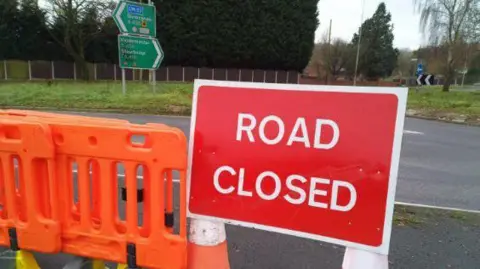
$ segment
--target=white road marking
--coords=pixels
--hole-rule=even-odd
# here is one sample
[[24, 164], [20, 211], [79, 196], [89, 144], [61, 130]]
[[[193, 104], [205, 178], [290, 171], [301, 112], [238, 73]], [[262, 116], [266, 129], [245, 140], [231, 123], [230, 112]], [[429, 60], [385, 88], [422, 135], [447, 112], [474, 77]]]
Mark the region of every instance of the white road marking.
[[480, 211], [476, 210], [461, 209], [457, 208], [447, 207], [433, 206], [422, 204], [411, 203], [399, 202], [395, 202], [396, 205], [401, 205], [415, 207], [426, 208], [443, 210], [452, 211], [462, 212], [469, 213], [480, 214]]
[[422, 132], [408, 130], [404, 130], [403, 133], [406, 134], [411, 134], [424, 135], [424, 133]]
[[[467, 213], [480, 214], [480, 210], [472, 210], [456, 208], [448, 207], [434, 206], [422, 204], [414, 203], [409, 203], [396, 201], [395, 204], [396, 205], [410, 206], [413, 207], [426, 208], [451, 211], [463, 212]], [[173, 181], [175, 183], [180, 183], [180, 179], [174, 178]], [[120, 173], [116, 175], [119, 177], [125, 177], [125, 175]], [[137, 175], [138, 180], [139, 179], [143, 179], [143, 175]], [[72, 172], [74, 173], [78, 173], [78, 172], [75, 168]]]

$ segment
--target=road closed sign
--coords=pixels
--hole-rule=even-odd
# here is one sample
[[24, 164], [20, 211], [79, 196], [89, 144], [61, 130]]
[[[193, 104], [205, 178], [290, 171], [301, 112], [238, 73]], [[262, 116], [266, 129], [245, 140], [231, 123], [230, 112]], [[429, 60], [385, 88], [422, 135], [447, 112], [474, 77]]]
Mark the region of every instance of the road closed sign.
[[188, 213], [190, 217], [219, 221], [328, 242], [384, 254], [388, 254], [407, 95], [407, 88], [358, 87], [298, 85], [195, 80], [189, 152], [189, 182]]

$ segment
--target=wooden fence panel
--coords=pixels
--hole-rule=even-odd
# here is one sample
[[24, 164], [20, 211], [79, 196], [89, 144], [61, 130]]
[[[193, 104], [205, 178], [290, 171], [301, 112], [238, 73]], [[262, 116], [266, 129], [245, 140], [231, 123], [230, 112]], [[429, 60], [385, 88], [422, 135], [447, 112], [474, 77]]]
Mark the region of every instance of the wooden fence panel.
[[263, 70], [254, 70], [253, 73], [253, 81], [256, 82], [261, 82], [263, 83], [266, 78], [265, 77], [265, 71]]
[[[61, 61], [55, 61], [54, 64], [54, 78], [57, 79], [73, 79], [75, 78], [74, 71], [74, 63]], [[77, 76], [77, 78], [83, 78], [78, 76]]]
[[[31, 73], [32, 79], [52, 79], [52, 63], [48, 61], [31, 61]], [[73, 63], [72, 65], [72, 74], [73, 72]]]
[[239, 81], [239, 69], [227, 69], [226, 72], [227, 76], [227, 80], [232, 81]]
[[115, 80], [115, 67], [113, 64], [101, 63], [100, 64], [96, 64], [97, 80]]
[[282, 70], [281, 71], [277, 71], [277, 83], [287, 83], [287, 72]]
[[270, 70], [266, 72], [265, 78], [266, 78], [265, 82], [270, 83], [276, 83], [276, 73], [277, 72]]
[[185, 82], [192, 82], [195, 80], [193, 79], [199, 78], [199, 69], [194, 67], [185, 67], [184, 70], [184, 74]]
[[214, 80], [227, 80], [227, 69], [220, 68], [218, 69], [212, 69], [214, 70], [214, 74], [213, 76]]
[[249, 69], [241, 69], [240, 72], [240, 81], [247, 82], [251, 82], [253, 77], [253, 71]]
[[156, 70], [156, 80], [159, 81], [167, 81], [167, 67], [162, 67]]
[[210, 81], [213, 77], [213, 70], [210, 68], [200, 68], [200, 78], [203, 79], [210, 79]]
[[173, 66], [169, 67], [169, 81], [183, 81], [183, 68], [179, 66]]

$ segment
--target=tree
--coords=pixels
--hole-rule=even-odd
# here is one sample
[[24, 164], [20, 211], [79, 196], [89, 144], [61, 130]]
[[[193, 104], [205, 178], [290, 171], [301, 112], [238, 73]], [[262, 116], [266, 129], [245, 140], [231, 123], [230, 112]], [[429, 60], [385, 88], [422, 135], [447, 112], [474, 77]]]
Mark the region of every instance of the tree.
[[92, 75], [88, 68], [85, 53], [87, 48], [93, 40], [103, 33], [103, 26], [107, 17], [111, 17], [114, 6], [113, 2], [100, 1], [96, 0], [48, 0], [48, 4], [47, 10], [52, 18], [49, 27], [50, 32], [54, 40], [64, 47], [70, 56], [81, 68], [86, 79], [91, 79]]
[[158, 14], [157, 21], [158, 36], [165, 52], [165, 64], [202, 67], [292, 70], [302, 71], [309, 61], [314, 45], [314, 37], [318, 22], [317, 0], [274, 0], [252, 1], [224, 0], [194, 1], [188, 0], [155, 0]]
[[[376, 11], [371, 18], [367, 19], [361, 26], [362, 35], [360, 47], [361, 46], [359, 58], [358, 72], [368, 79], [375, 80], [382, 77], [390, 76], [395, 68], [399, 51], [393, 47], [393, 42], [394, 38], [393, 31], [393, 26], [391, 23], [391, 14], [387, 12], [385, 3], [381, 2]], [[352, 40], [351, 45], [356, 47], [359, 39], [359, 34], [355, 33]]]
[[[157, 8], [157, 36], [165, 53], [164, 65], [176, 65], [200, 67], [265, 69], [272, 70], [303, 70], [311, 57], [314, 44], [315, 31], [318, 25], [318, 0], [273, 0], [251, 1], [221, 0], [198, 1], [184, 0], [153, 0]], [[67, 61], [75, 61], [79, 67], [76, 71], [88, 78], [92, 78], [93, 72], [89, 72], [87, 62], [105, 62], [118, 63], [117, 28], [111, 17], [114, 5], [119, 0], [43, 0], [44, 8], [40, 9], [36, 0], [0, 0], [0, 58], [9, 59]], [[145, 3], [148, 1], [132, 0]]]
[[17, 31], [18, 37], [15, 45], [19, 48], [20, 54], [18, 58], [24, 60], [52, 60], [53, 52], [58, 53], [58, 46], [53, 41], [49, 35], [46, 25], [46, 16], [44, 11], [40, 9], [36, 0], [23, 0], [20, 5], [18, 16]]
[[403, 50], [399, 50], [396, 67], [393, 73], [398, 76], [401, 77], [410, 77], [415, 73], [416, 67], [414, 62], [412, 62], [413, 54], [412, 50], [404, 49]]
[[17, 35], [18, 23], [18, 4], [17, 0], [1, 0], [0, 3], [0, 59], [8, 59], [15, 58], [19, 56], [19, 48], [15, 45], [18, 37]]
[[445, 82], [442, 90], [448, 92], [451, 84], [452, 84], [456, 74], [455, 67], [458, 61], [464, 57], [455, 57], [455, 51], [461, 51], [465, 44], [469, 42], [470, 38], [474, 38], [477, 25], [471, 20], [475, 20], [476, 14], [479, 10], [479, 6], [480, 0], [414, 0], [421, 13], [420, 27], [429, 38], [432, 43], [436, 45], [443, 45], [446, 49], [446, 53], [444, 59], [444, 68]]
[[354, 55], [352, 50], [347, 41], [339, 39], [335, 39], [331, 44], [327, 43], [323, 43], [321, 46], [321, 55], [323, 55], [323, 61], [321, 61], [322, 66], [329, 75], [335, 79], [340, 73], [346, 67], [348, 62], [352, 59]]

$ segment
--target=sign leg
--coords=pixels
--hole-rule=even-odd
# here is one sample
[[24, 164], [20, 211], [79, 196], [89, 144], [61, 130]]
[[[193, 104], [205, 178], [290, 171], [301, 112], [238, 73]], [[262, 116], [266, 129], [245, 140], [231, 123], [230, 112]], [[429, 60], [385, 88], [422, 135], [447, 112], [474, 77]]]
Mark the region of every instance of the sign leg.
[[388, 269], [388, 256], [362, 250], [355, 249], [347, 247], [346, 249], [342, 266], [342, 269]]
[[126, 95], [126, 85], [125, 70], [124, 68], [121, 69], [122, 73], [122, 91], [123, 95]]
[[156, 93], [156, 70], [153, 70], [152, 73], [152, 82], [153, 92]]

